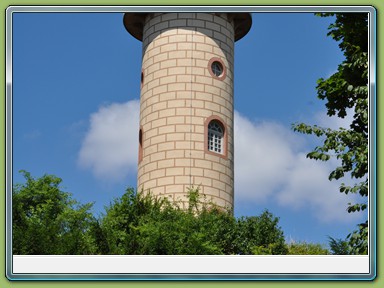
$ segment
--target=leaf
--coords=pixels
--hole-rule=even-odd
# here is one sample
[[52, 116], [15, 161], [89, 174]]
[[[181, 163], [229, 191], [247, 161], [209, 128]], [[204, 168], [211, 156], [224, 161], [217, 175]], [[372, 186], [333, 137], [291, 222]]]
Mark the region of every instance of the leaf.
[[[306, 134], [312, 134], [324, 141], [322, 146], [316, 147], [307, 154], [307, 158], [324, 161], [328, 161], [331, 157], [336, 158], [339, 162], [338, 166], [329, 174], [328, 180], [337, 180], [350, 175], [352, 180], [366, 179], [351, 186], [343, 184], [339, 187], [339, 192], [346, 194], [357, 193], [363, 197], [368, 197], [368, 119], [369, 115], [368, 108], [368, 13], [336, 13], [334, 22], [328, 28], [328, 35], [338, 42], [340, 48], [344, 55], [344, 60], [339, 64], [336, 72], [326, 79], [322, 78], [317, 80], [317, 98], [324, 100], [328, 116], [335, 116], [346, 119], [353, 119], [349, 124], [348, 129], [342, 128], [335, 130], [302, 123], [293, 126], [294, 131]], [[350, 235], [358, 235], [350, 238], [349, 244], [353, 249], [353, 253], [361, 253], [366, 251], [367, 235], [363, 230]], [[345, 208], [349, 213], [367, 210], [367, 203], [354, 203]], [[328, 13], [320, 13], [320, 17], [328, 17]], [[350, 117], [346, 118], [347, 113], [354, 113]], [[352, 107], [353, 111], [349, 112]]]

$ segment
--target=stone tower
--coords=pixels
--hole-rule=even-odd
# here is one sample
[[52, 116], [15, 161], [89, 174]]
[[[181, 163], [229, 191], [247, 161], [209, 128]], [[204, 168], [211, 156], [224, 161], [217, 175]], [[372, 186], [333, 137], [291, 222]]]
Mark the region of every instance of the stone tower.
[[252, 19], [250, 13], [125, 13], [124, 18], [125, 29], [134, 37], [142, 42], [142, 60], [140, 110], [139, 150], [138, 169], [138, 189], [150, 190], [154, 195], [163, 195], [173, 201], [185, 201], [188, 187], [200, 187], [200, 191], [220, 207], [233, 208], [234, 196], [234, 142], [233, 127], [234, 101], [233, 97], [234, 67], [234, 42], [246, 35], [251, 27]]

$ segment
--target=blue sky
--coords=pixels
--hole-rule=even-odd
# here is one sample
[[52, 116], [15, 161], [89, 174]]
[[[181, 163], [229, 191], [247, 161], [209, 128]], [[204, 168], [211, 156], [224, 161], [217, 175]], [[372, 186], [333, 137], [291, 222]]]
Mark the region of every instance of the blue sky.
[[[63, 179], [62, 188], [81, 202], [95, 202], [93, 211], [98, 215], [116, 197], [122, 196], [126, 187], [135, 187], [138, 143], [138, 101], [140, 93], [141, 43], [129, 35], [123, 26], [121, 13], [14, 13], [13, 18], [13, 176], [14, 184], [24, 181], [18, 171], [24, 169], [39, 177], [46, 173], [55, 175]], [[347, 203], [356, 200], [338, 192], [339, 182], [328, 182], [328, 174], [337, 163], [333, 160], [325, 163], [306, 159], [305, 155], [319, 143], [311, 136], [301, 135], [292, 131], [291, 123], [303, 122], [335, 128], [348, 125], [348, 119], [331, 118], [326, 115], [324, 103], [316, 98], [316, 79], [334, 74], [343, 57], [336, 42], [326, 35], [328, 26], [334, 19], [317, 17], [310, 13], [254, 13], [251, 32], [235, 44], [235, 216], [259, 215], [266, 208], [279, 218], [287, 240], [327, 243], [327, 235], [342, 239], [366, 216], [362, 214], [350, 214], [346, 212]]]

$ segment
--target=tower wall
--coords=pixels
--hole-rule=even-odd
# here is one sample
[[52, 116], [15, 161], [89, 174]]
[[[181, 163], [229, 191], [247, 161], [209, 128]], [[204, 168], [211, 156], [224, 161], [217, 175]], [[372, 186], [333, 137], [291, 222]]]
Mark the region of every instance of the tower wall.
[[[141, 78], [139, 155], [138, 176], [138, 189], [150, 190], [154, 195], [162, 195], [172, 200], [186, 202], [187, 188], [198, 187], [202, 193], [219, 206], [233, 208], [234, 187], [233, 120], [233, 87], [234, 43], [236, 35], [236, 21], [229, 13], [149, 13], [141, 16], [141, 26], [137, 31], [141, 33], [138, 38], [134, 29], [140, 26], [124, 23], [131, 28], [130, 34], [143, 41], [142, 72]], [[218, 120], [224, 128], [223, 149], [221, 154], [208, 150], [208, 123], [212, 120]], [[216, 76], [211, 67], [214, 61], [221, 63], [223, 67], [221, 75]]]

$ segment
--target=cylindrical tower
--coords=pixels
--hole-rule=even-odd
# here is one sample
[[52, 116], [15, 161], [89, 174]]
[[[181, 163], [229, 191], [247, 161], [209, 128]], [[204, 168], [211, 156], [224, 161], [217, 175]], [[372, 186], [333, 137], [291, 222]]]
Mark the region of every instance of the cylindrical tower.
[[138, 189], [150, 190], [152, 194], [166, 196], [172, 201], [185, 202], [188, 188], [199, 187], [201, 193], [221, 207], [233, 208], [234, 196], [234, 143], [233, 126], [234, 103], [233, 98], [234, 42], [245, 36], [251, 27], [252, 19], [250, 13], [125, 13], [124, 24], [129, 33], [143, 43], [141, 82], [139, 148], [138, 181]]

